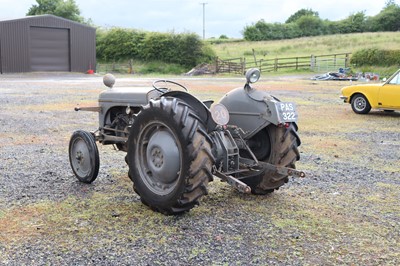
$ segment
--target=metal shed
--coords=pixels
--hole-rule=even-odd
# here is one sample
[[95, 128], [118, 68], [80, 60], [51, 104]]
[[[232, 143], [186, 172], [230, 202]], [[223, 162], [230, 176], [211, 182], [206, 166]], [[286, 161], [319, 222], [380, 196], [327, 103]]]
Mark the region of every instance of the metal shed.
[[58, 71], [85, 72], [90, 69], [95, 70], [96, 64], [96, 29], [92, 27], [52, 15], [40, 15], [11, 20], [0, 21], [0, 73], [30, 72], [33, 71]]

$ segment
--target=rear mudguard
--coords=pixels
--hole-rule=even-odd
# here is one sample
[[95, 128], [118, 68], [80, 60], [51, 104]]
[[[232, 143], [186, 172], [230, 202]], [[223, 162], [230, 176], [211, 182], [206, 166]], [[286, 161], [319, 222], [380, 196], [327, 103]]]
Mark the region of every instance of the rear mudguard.
[[243, 137], [244, 139], [248, 139], [270, 124], [279, 125], [288, 122], [295, 122], [297, 119], [297, 115], [294, 103], [288, 103], [293, 110], [291, 111], [295, 116], [295, 118], [289, 121], [285, 121], [282, 116], [282, 112], [280, 110], [279, 112], [281, 103], [278, 99], [264, 91], [261, 91], [250, 88], [245, 88], [241, 87], [233, 90], [228, 93], [220, 99], [219, 103], [223, 104], [228, 109], [230, 116], [229, 124], [240, 127], [245, 133]]
[[203, 121], [207, 128], [208, 132], [214, 130], [217, 125], [213, 120], [211, 116], [210, 110], [206, 104], [198, 100], [197, 98], [190, 94], [186, 92], [180, 91], [171, 91], [162, 95], [162, 96], [167, 97], [173, 97], [181, 99], [194, 109], [197, 113], [202, 121]]

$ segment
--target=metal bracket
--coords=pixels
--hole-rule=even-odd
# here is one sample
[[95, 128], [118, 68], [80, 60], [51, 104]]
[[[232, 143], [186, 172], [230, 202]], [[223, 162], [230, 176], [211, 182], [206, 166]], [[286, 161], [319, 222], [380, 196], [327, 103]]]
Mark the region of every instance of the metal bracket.
[[287, 176], [290, 176], [303, 178], [305, 177], [305, 173], [303, 171], [299, 171], [295, 169], [287, 167], [280, 166], [276, 166], [268, 163], [263, 162], [259, 162], [259, 164], [260, 164], [267, 169], [275, 171], [279, 174]]
[[215, 171], [214, 175], [215, 175], [220, 178], [221, 178], [221, 180], [225, 181], [230, 185], [232, 186], [240, 192], [244, 193], [249, 194], [251, 193], [251, 189], [248, 185], [241, 181], [230, 175], [223, 174], [222, 172], [216, 171]]

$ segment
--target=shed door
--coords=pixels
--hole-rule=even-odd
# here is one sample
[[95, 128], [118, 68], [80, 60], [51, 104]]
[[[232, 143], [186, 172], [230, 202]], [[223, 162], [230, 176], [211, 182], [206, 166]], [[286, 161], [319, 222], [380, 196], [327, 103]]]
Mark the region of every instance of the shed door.
[[69, 29], [46, 28], [42, 27], [30, 27], [30, 55], [31, 71], [70, 71], [70, 52]]

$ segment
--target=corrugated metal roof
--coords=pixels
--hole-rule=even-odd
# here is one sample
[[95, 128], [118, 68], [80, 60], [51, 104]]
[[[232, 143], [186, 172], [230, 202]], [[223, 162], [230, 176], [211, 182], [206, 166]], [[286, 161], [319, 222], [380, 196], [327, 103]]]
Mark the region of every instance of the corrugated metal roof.
[[54, 15], [48, 14], [44, 14], [42, 15], [27, 16], [20, 18], [22, 17], [16, 18], [0, 19], [0, 23], [5, 22], [13, 22], [22, 20], [37, 19], [49, 17], [51, 17], [55, 18], [59, 20], [63, 20], [69, 23], [73, 23], [80, 26], [84, 27], [88, 27], [94, 29], [95, 29], [94, 27], [84, 24], [71, 20], [60, 17]]

